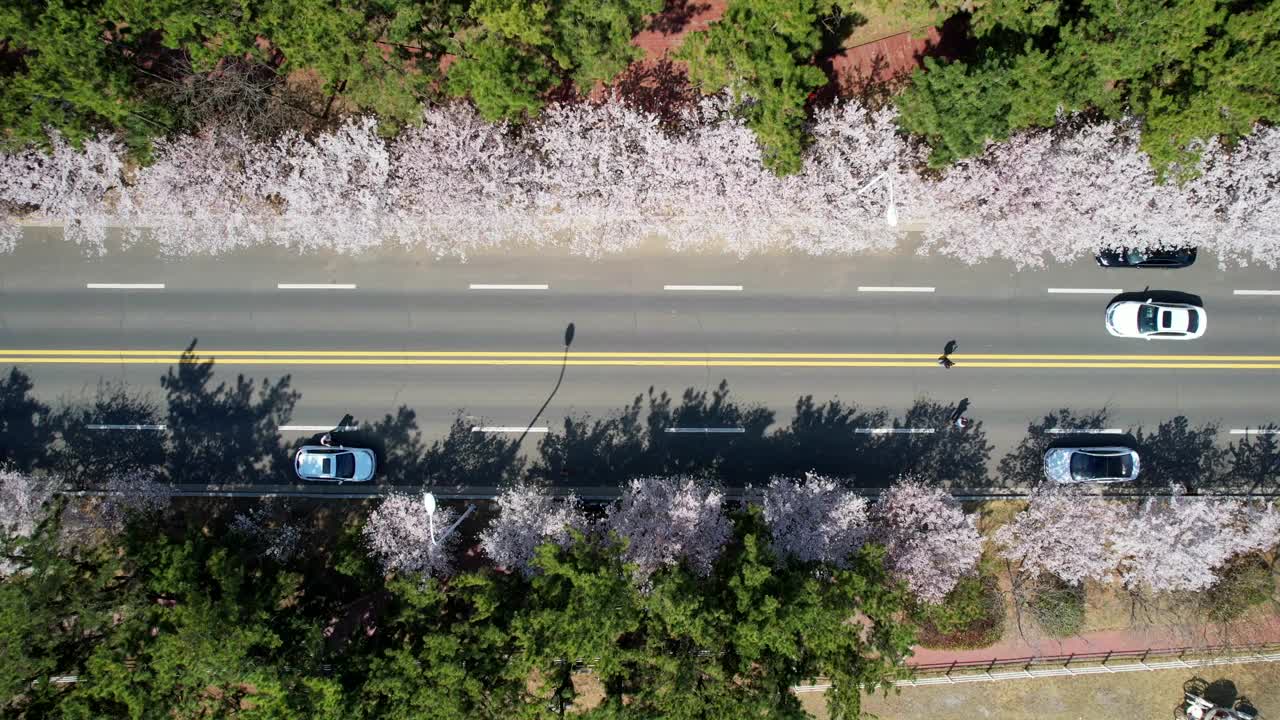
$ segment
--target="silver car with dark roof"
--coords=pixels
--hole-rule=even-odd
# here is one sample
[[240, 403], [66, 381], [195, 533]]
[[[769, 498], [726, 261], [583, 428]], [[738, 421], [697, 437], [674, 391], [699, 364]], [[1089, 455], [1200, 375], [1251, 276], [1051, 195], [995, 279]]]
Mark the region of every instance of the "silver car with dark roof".
[[1137, 478], [1140, 470], [1139, 454], [1130, 448], [1115, 446], [1108, 447], [1052, 448], [1047, 451], [1044, 458], [1044, 473], [1049, 481], [1062, 484], [1091, 483], [1107, 483], [1131, 481]]

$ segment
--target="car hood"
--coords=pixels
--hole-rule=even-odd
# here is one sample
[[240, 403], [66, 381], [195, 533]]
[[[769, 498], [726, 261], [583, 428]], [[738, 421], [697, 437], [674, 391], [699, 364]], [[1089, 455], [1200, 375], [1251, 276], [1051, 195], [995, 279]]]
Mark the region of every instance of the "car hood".
[[1047, 451], [1044, 460], [1044, 472], [1047, 479], [1057, 483], [1070, 483], [1074, 482], [1070, 472], [1070, 461], [1072, 453], [1071, 449], [1063, 448], [1057, 448]]
[[370, 450], [353, 450], [355, 459], [355, 472], [353, 480], [358, 481], [365, 481], [372, 478], [375, 468], [375, 456]]

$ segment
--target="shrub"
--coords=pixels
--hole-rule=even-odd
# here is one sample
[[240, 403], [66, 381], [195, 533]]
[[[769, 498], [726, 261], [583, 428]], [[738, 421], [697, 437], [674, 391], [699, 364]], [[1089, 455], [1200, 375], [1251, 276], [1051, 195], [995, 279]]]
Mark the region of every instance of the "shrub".
[[919, 644], [925, 647], [955, 649], [970, 649], [990, 646], [999, 640], [1003, 632], [1005, 613], [1003, 598], [992, 575], [969, 575], [959, 580], [954, 589], [938, 604], [916, 602], [911, 608], [911, 617], [920, 627]]
[[1083, 627], [1085, 614], [1085, 590], [1083, 584], [1071, 584], [1051, 576], [1045, 576], [1032, 588], [1029, 609], [1037, 625], [1049, 635], [1055, 637], [1069, 637], [1079, 634]]
[[1224, 568], [1218, 581], [1201, 595], [1201, 605], [1209, 619], [1218, 622], [1226, 622], [1238, 619], [1251, 607], [1262, 604], [1274, 598], [1275, 592], [1274, 572], [1268, 562], [1261, 555], [1252, 554], [1237, 557]]

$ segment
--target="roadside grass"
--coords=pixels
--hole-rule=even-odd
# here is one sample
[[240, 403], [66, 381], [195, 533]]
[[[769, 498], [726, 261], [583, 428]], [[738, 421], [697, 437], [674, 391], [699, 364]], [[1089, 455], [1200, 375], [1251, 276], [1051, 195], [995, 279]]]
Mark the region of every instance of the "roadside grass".
[[[1237, 694], [1248, 698], [1265, 718], [1280, 713], [1280, 663], [1256, 663], [1184, 670], [1140, 672], [909, 688], [901, 688], [899, 692], [863, 694], [863, 712], [888, 720], [972, 720], [976, 718], [999, 718], [1003, 720], [1077, 720], [1081, 718], [1168, 718], [1181, 701], [1184, 683], [1196, 677], [1212, 682], [1225, 681], [1232, 683]], [[807, 693], [800, 696], [804, 707], [821, 720], [828, 719], [825, 700], [821, 693]]]
[[903, 688], [899, 695], [865, 697], [863, 709], [880, 717], [893, 719], [968, 720], [977, 717], [997, 717], [1003, 720], [1075, 720], [1079, 718], [1167, 718], [1182, 701], [1183, 684], [1197, 676], [1212, 682], [1224, 680], [1234, 684], [1236, 693], [1247, 697], [1264, 713], [1274, 713], [1280, 706], [1280, 665], [1272, 662], [1196, 669], [1142, 672], [913, 688]]
[[908, 31], [922, 31], [926, 28], [941, 23], [945, 18], [936, 12], [926, 15], [911, 12], [907, 8], [907, 3], [903, 0], [864, 0], [855, 8], [856, 12], [864, 18], [865, 22], [854, 29], [843, 43], [843, 48], [851, 48]]

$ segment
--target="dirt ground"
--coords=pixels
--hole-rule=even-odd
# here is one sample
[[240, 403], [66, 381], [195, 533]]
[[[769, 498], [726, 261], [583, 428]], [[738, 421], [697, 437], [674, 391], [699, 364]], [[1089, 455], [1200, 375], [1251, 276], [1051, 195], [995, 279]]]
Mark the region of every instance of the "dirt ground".
[[[896, 694], [864, 697], [863, 710], [884, 720], [972, 720], [986, 718], [1005, 720], [1168, 720], [1181, 702], [1184, 683], [1197, 677], [1215, 684], [1215, 692], [1247, 697], [1258, 710], [1260, 719], [1280, 720], [1280, 663], [1257, 663], [1193, 669], [1060, 678], [1010, 680], [998, 682], [912, 688], [903, 688]], [[806, 708], [818, 718], [826, 720], [825, 703], [820, 693], [801, 695]]]

